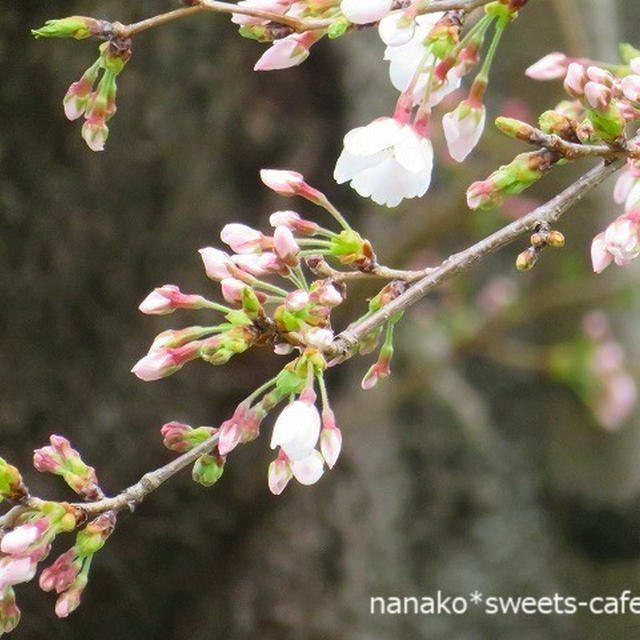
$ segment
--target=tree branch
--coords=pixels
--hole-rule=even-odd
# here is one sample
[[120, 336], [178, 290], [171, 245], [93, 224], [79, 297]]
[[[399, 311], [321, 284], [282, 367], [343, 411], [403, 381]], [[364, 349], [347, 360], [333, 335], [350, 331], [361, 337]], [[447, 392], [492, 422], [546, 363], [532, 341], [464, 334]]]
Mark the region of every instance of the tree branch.
[[514, 240], [524, 233], [532, 230], [541, 222], [554, 223], [570, 208], [577, 203], [580, 199], [623, 165], [624, 159], [617, 159], [609, 163], [600, 164], [592, 169], [552, 199], [521, 218], [513, 222], [468, 248], [451, 256], [410, 287], [402, 294], [374, 313], [344, 330], [325, 351], [325, 355], [331, 357], [337, 362], [350, 358], [360, 341], [369, 333], [385, 324], [390, 318], [414, 304], [441, 283], [468, 269], [479, 260]]

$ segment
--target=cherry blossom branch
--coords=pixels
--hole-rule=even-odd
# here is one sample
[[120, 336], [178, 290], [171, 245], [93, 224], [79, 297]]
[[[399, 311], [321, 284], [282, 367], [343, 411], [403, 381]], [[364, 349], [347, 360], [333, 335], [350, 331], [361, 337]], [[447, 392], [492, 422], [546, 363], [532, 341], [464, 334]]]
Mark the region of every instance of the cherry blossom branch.
[[390, 280], [402, 280], [406, 282], [411, 282], [423, 277], [433, 270], [432, 268], [427, 268], [419, 270], [406, 270], [394, 269], [381, 265], [377, 265], [367, 271], [342, 271], [335, 269], [321, 256], [317, 255], [307, 257], [307, 264], [312, 271], [318, 275], [329, 278], [334, 281], [347, 281], [376, 278]]
[[[139, 481], [125, 489], [116, 496], [104, 498], [96, 501], [71, 504], [87, 517], [98, 515], [107, 511], [118, 511], [127, 508], [133, 511], [136, 505], [140, 503], [152, 492], [184, 468], [195, 462], [199, 457], [210, 452], [217, 443], [219, 437], [217, 433], [192, 449], [174, 459], [162, 467], [144, 474]], [[0, 520], [0, 530], [5, 530], [11, 528], [22, 513], [36, 508], [42, 504], [42, 498], [30, 497], [8, 511]]]
[[475, 263], [503, 246], [512, 242], [526, 232], [530, 232], [541, 223], [554, 223], [568, 210], [606, 178], [622, 167], [624, 159], [616, 159], [609, 163], [602, 163], [589, 171], [555, 197], [521, 218], [513, 222], [468, 248], [451, 256], [396, 298], [374, 313], [344, 330], [324, 352], [338, 362], [350, 358], [360, 341], [372, 331], [382, 326], [398, 313], [403, 311], [421, 299], [428, 293], [443, 282], [468, 269]]
[[555, 134], [549, 134], [529, 124], [509, 118], [500, 117], [496, 119], [496, 127], [508, 135], [524, 142], [556, 152], [568, 160], [573, 160], [585, 157], [601, 157], [608, 161], [618, 157], [640, 158], [640, 150], [635, 145], [624, 140], [619, 141], [616, 145], [611, 144], [584, 144], [568, 141]]
[[[334, 22], [334, 18], [320, 19], [300, 19], [260, 9], [214, 0], [195, 0], [191, 6], [177, 9], [145, 19], [136, 23], [124, 24], [117, 22], [112, 23], [112, 32], [115, 37], [122, 39], [128, 39], [144, 31], [193, 15], [207, 11], [230, 14], [239, 14], [257, 18], [288, 27], [299, 33], [310, 31], [326, 29]], [[435, 0], [426, 7], [420, 10], [420, 14], [432, 13], [442, 11], [461, 10], [468, 12], [487, 4], [493, 0]]]

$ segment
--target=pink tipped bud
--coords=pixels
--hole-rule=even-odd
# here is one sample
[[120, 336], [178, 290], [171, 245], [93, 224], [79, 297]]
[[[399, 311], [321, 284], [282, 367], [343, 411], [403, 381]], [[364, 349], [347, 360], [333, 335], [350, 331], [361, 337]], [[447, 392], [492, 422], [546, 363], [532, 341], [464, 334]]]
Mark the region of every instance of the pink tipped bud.
[[178, 348], [172, 349], [160, 349], [151, 351], [134, 365], [131, 371], [139, 378], [144, 381], [154, 381], [171, 375], [183, 367], [189, 361], [199, 357], [199, 351], [201, 343], [195, 341]]
[[472, 106], [470, 101], [462, 101], [454, 111], [444, 115], [442, 121], [445, 136], [451, 157], [461, 163], [475, 147], [480, 139], [485, 125], [486, 111], [483, 105], [479, 108]]
[[336, 288], [333, 284], [327, 283], [329, 284], [322, 284], [311, 292], [311, 301], [330, 307], [334, 307], [339, 305], [343, 302], [343, 298]]
[[261, 179], [265, 185], [281, 195], [286, 196], [292, 196], [297, 195], [313, 202], [318, 202], [326, 200], [323, 194], [305, 182], [304, 177], [298, 172], [287, 170], [264, 169], [260, 171]]
[[589, 80], [602, 84], [610, 88], [613, 87], [615, 79], [612, 73], [599, 67], [595, 66], [589, 66], [586, 71]]
[[282, 226], [286, 227], [294, 233], [308, 235], [316, 233], [319, 227], [315, 222], [300, 218], [300, 215], [293, 211], [277, 211], [272, 214], [269, 219], [271, 226], [275, 227]]
[[561, 78], [565, 73], [570, 60], [566, 55], [560, 52], [555, 52], [547, 55], [526, 69], [525, 74], [529, 77], [536, 80], [549, 80]]
[[295, 313], [300, 311], [306, 307], [309, 303], [309, 296], [304, 290], [297, 289], [288, 294], [285, 300], [285, 306], [286, 310]]
[[265, 252], [260, 254], [236, 255], [232, 256], [233, 263], [238, 267], [256, 277], [264, 276], [268, 273], [287, 273], [287, 268], [274, 252]]
[[315, 327], [308, 329], [304, 329], [301, 333], [303, 340], [307, 346], [322, 350], [328, 347], [333, 342], [334, 336], [333, 331], [326, 328]]
[[187, 436], [194, 430], [188, 425], [183, 423], [172, 421], [162, 426], [161, 430], [161, 434], [163, 438], [163, 445], [168, 449], [180, 452], [184, 452], [189, 450], [191, 446], [187, 441]]
[[259, 59], [254, 66], [254, 71], [262, 71], [283, 69], [292, 67], [301, 64], [309, 55], [309, 49], [322, 35], [313, 31], [308, 31], [301, 34], [295, 33], [289, 35], [284, 38], [275, 40], [272, 44]]
[[12, 631], [16, 627], [19, 622], [21, 614], [19, 609], [16, 604], [14, 593], [12, 589], [7, 589], [2, 595], [0, 602], [0, 624], [3, 632], [8, 633]]
[[146, 297], [139, 306], [139, 310], [146, 314], [160, 315], [164, 315], [172, 313], [177, 309], [196, 309], [205, 308], [211, 303], [201, 296], [197, 295], [182, 293], [176, 285], [166, 284], [157, 288]]
[[572, 63], [569, 64], [563, 85], [567, 93], [571, 96], [576, 98], [581, 97], [584, 93], [584, 88], [588, 80], [585, 68], [580, 63]]
[[231, 275], [228, 268], [232, 264], [229, 255], [225, 252], [219, 249], [211, 247], [206, 247], [199, 250], [204, 265], [206, 274], [211, 280], [219, 281]]
[[34, 524], [30, 523], [26, 523], [5, 534], [0, 543], [0, 550], [5, 554], [17, 556], [23, 555], [29, 548], [41, 535], [42, 529]]
[[275, 495], [280, 495], [284, 490], [292, 477], [291, 469], [286, 456], [281, 452], [276, 459], [270, 463], [268, 471], [268, 483], [270, 491]]
[[603, 111], [608, 108], [612, 98], [612, 91], [604, 85], [591, 81], [590, 81], [585, 84], [584, 91], [585, 98], [591, 107], [598, 110]]
[[322, 413], [322, 421], [323, 427], [320, 436], [321, 453], [329, 469], [333, 468], [339, 456], [342, 445], [342, 435], [340, 429], [336, 426], [335, 415], [331, 409], [325, 408]]
[[84, 122], [82, 129], [82, 136], [89, 148], [93, 151], [103, 151], [109, 133], [109, 129], [105, 123], [104, 114], [93, 114]]
[[28, 557], [17, 557], [5, 556], [0, 561], [0, 592], [4, 591], [10, 586], [26, 582], [32, 579], [35, 574], [37, 563]]
[[65, 591], [70, 588], [77, 576], [80, 567], [77, 562], [74, 562], [74, 549], [72, 548], [59, 556], [51, 566], [44, 569], [41, 574], [39, 580], [40, 589], [47, 592], [54, 590], [58, 593]]
[[629, 100], [636, 103], [640, 103], [640, 75], [630, 75], [622, 78], [621, 85], [622, 91], [625, 97]]
[[237, 223], [231, 223], [224, 226], [220, 234], [221, 240], [226, 244], [230, 246], [235, 253], [242, 254], [253, 253], [261, 250], [264, 238], [264, 236], [261, 232], [243, 224]]
[[247, 285], [243, 282], [235, 278], [229, 277], [223, 279], [221, 282], [221, 289], [223, 297], [226, 301], [232, 304], [242, 304], [242, 292]]
[[285, 226], [278, 226], [275, 230], [273, 238], [273, 246], [275, 254], [288, 266], [295, 266], [299, 263], [298, 256], [300, 249], [290, 229]]
[[64, 618], [71, 614], [79, 605], [82, 593], [87, 583], [87, 577], [83, 575], [78, 575], [72, 586], [68, 590], [61, 594], [56, 602], [55, 609], [56, 616], [60, 618]]

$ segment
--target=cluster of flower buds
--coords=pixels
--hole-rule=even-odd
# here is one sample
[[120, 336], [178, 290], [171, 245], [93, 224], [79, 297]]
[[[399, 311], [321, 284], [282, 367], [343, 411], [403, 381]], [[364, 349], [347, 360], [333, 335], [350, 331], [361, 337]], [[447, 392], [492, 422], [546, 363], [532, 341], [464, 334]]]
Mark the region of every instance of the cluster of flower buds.
[[619, 429], [631, 413], [636, 403], [637, 391], [635, 381], [625, 368], [623, 348], [614, 338], [606, 315], [600, 311], [593, 311], [585, 316], [582, 325], [582, 333], [569, 343], [559, 345], [553, 349], [549, 361], [549, 368], [551, 375], [571, 388], [591, 410], [598, 421], [605, 429], [614, 430]]
[[109, 39], [99, 46], [99, 57], [84, 73], [79, 80], [71, 84], [63, 100], [65, 115], [70, 120], [76, 120], [84, 115], [85, 121], [82, 128], [82, 136], [89, 148], [94, 151], [102, 151], [110, 131], [106, 123], [112, 118], [116, 111], [117, 77], [122, 71], [131, 56], [130, 42], [112, 37], [112, 26], [105, 21], [75, 16], [68, 18], [47, 21], [43, 28], [31, 31], [35, 37], [72, 37], [79, 39], [95, 36]]
[[[187, 362], [199, 358], [215, 365], [225, 363], [230, 356], [254, 346], [271, 345], [277, 355], [298, 354], [276, 376], [252, 392], [219, 427], [196, 427], [176, 421], [162, 426], [164, 445], [180, 454], [202, 446], [206, 452], [194, 463], [193, 478], [208, 487], [221, 477], [227, 455], [239, 445], [257, 439], [263, 419], [282, 401], [289, 401], [277, 420], [271, 438], [271, 448], [278, 448], [277, 457], [270, 466], [268, 475], [270, 490], [279, 494], [292, 477], [304, 484], [311, 484], [321, 477], [325, 464], [330, 468], [336, 463], [341, 447], [341, 434], [330, 406], [324, 380], [324, 371], [335, 362], [324, 359], [334, 338], [331, 322], [332, 310], [344, 301], [345, 286], [327, 260], [364, 272], [377, 268], [372, 246], [357, 233], [321, 192], [307, 184], [299, 173], [281, 170], [263, 170], [260, 176], [266, 185], [284, 197], [299, 196], [329, 212], [341, 229], [332, 231], [292, 210], [275, 211], [269, 218], [274, 233], [270, 235], [240, 223], [226, 224], [221, 232], [221, 239], [233, 253], [209, 246], [200, 250], [207, 277], [220, 284], [220, 292], [226, 304], [217, 303], [198, 295], [184, 294], [174, 285], [165, 285], [152, 291], [139, 306], [143, 313], [165, 315], [180, 309], [210, 309], [224, 314], [224, 322], [211, 326], [193, 326], [159, 333], [148, 352], [131, 370], [142, 380], [153, 380], [173, 374]], [[398, 313], [388, 320], [380, 356], [363, 381], [364, 388], [370, 388], [389, 374], [394, 325], [401, 319]], [[368, 314], [374, 313], [402, 293], [407, 283], [393, 280], [370, 300]], [[360, 353], [367, 353], [376, 348], [382, 334], [382, 327], [365, 336], [360, 345]], [[316, 386], [320, 391], [322, 413], [315, 408]], [[328, 278], [321, 265], [331, 270]]]
[[565, 239], [563, 234], [556, 230], [552, 230], [547, 223], [540, 223], [530, 238], [530, 246], [524, 251], [519, 254], [516, 259], [516, 266], [518, 270], [523, 271], [530, 270], [537, 262], [541, 253], [546, 247], [559, 248], [563, 247], [565, 243]]
[[[19, 623], [20, 613], [15, 600], [14, 586], [31, 580], [35, 574], [39, 563], [46, 559], [57, 535], [75, 530], [87, 520], [83, 510], [66, 502], [43, 501], [31, 498], [17, 469], [0, 458], [0, 496], [16, 505], [17, 512], [4, 526], [0, 540], [0, 633], [11, 631]], [[58, 595], [55, 610], [57, 617], [67, 617], [79, 604], [81, 595], [87, 583], [92, 557], [101, 548], [115, 527], [116, 516], [114, 512], [105, 512], [77, 531], [75, 544], [49, 567], [43, 570], [38, 581], [45, 592], [55, 590]], [[49, 446], [34, 451], [34, 466], [39, 471], [60, 475], [73, 490], [86, 501], [94, 501], [103, 497], [94, 469], [83, 462], [80, 456], [63, 436], [51, 435]]]
[[[429, 189], [433, 164], [433, 149], [428, 136], [432, 108], [460, 86], [462, 78], [480, 61], [480, 53], [487, 31], [495, 23], [493, 39], [480, 69], [471, 86], [468, 97], [460, 102], [456, 108], [443, 116], [442, 124], [450, 155], [458, 162], [463, 161], [479, 141], [485, 124], [485, 110], [483, 96], [487, 86], [489, 72], [499, 40], [508, 22], [516, 17], [518, 10], [524, 3], [494, 2], [485, 6], [485, 14], [462, 37], [462, 14], [456, 12], [419, 14], [423, 3], [413, 2], [405, 9], [387, 11], [379, 21], [379, 33], [386, 46], [384, 58], [390, 62], [389, 70], [391, 82], [401, 93], [393, 116], [380, 118], [346, 133], [344, 147], [335, 167], [334, 178], [340, 183], [348, 182], [361, 196], [372, 198], [376, 203], [390, 207], [397, 206], [403, 199], [421, 196]], [[360, 9], [370, 23], [367, 3], [360, 3]]]
[[64, 437], [57, 435], [50, 435], [50, 446], [43, 447], [34, 451], [34, 467], [41, 472], [46, 472], [61, 476], [70, 488], [84, 500], [97, 500], [103, 497], [94, 468], [87, 465], [82, 459], [79, 453], [71, 447], [70, 442]]

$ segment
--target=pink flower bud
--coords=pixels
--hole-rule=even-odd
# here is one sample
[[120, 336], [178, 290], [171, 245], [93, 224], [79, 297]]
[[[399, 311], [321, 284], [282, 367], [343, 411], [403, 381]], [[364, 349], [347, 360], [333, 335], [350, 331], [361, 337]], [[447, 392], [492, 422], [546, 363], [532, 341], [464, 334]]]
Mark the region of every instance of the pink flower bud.
[[279, 445], [291, 461], [303, 459], [311, 453], [318, 439], [320, 431], [320, 416], [315, 406], [309, 404], [303, 401], [297, 400], [286, 406], [278, 417], [274, 426], [270, 445], [273, 450]]
[[479, 108], [472, 106], [469, 101], [462, 101], [454, 111], [444, 115], [442, 121], [445, 136], [451, 157], [458, 162], [462, 162], [477, 144], [482, 134], [485, 123], [486, 111], [483, 105]]
[[56, 602], [55, 609], [56, 616], [60, 618], [64, 618], [71, 614], [79, 605], [82, 593], [87, 583], [87, 577], [83, 575], [78, 575], [72, 586], [68, 590], [61, 594]]
[[621, 85], [622, 91], [625, 97], [629, 100], [636, 103], [640, 103], [640, 75], [630, 75], [622, 78]]
[[271, 252], [266, 252], [259, 254], [236, 255], [232, 256], [233, 263], [241, 269], [257, 277], [263, 276], [269, 273], [287, 273], [287, 268], [275, 254]]
[[393, 0], [342, 0], [340, 4], [340, 9], [343, 15], [351, 22], [355, 24], [370, 24], [378, 21], [391, 11]]
[[295, 266], [299, 263], [298, 256], [300, 249], [291, 231], [285, 226], [278, 226], [275, 230], [273, 238], [273, 246], [275, 254], [288, 266]]
[[4, 535], [0, 543], [0, 550], [6, 554], [16, 556], [24, 555], [31, 545], [39, 538], [46, 526], [46, 521], [44, 527], [35, 525], [37, 524], [27, 523], [19, 526]]
[[286, 310], [295, 313], [300, 311], [306, 307], [309, 303], [309, 296], [304, 290], [297, 289], [288, 294], [285, 300], [285, 306]]
[[321, 453], [329, 469], [333, 468], [340, 454], [342, 443], [342, 435], [340, 430], [336, 425], [334, 412], [331, 409], [325, 408], [322, 413], [322, 421], [323, 427], [320, 436]]
[[139, 378], [144, 381], [151, 381], [160, 379], [171, 375], [183, 367], [189, 361], [199, 357], [200, 342], [195, 341], [178, 348], [172, 349], [160, 349], [151, 351], [134, 365], [131, 371]]
[[228, 268], [231, 263], [231, 259], [227, 253], [219, 249], [211, 247], [205, 247], [199, 251], [204, 264], [206, 274], [211, 280], [219, 281], [231, 275]]
[[232, 304], [242, 304], [242, 292], [247, 285], [243, 282], [235, 278], [229, 277], [223, 279], [221, 282], [221, 289], [223, 297], [226, 301]]
[[235, 448], [238, 444], [248, 442], [253, 440], [258, 436], [260, 424], [266, 413], [256, 408], [251, 409], [246, 403], [241, 403], [236, 409], [232, 417], [221, 424], [219, 432], [218, 449], [220, 455], [226, 455]]
[[590, 81], [585, 84], [584, 90], [584, 94], [587, 101], [592, 108], [602, 111], [607, 110], [612, 98], [612, 93], [610, 89], [604, 85], [591, 81]]
[[324, 460], [320, 452], [314, 450], [302, 459], [290, 461], [290, 464], [293, 475], [298, 482], [304, 485], [311, 485], [316, 483], [322, 476], [324, 472]]
[[[236, 4], [240, 7], [244, 7], [253, 9], [257, 9], [283, 15], [288, 10], [292, 3], [292, 0], [241, 0]], [[267, 24], [268, 20], [262, 19], [257, 17], [241, 14], [234, 13], [231, 18], [231, 22], [241, 25]]]
[[226, 244], [230, 246], [235, 253], [242, 254], [253, 253], [261, 250], [264, 236], [261, 232], [243, 224], [237, 223], [225, 224], [220, 234], [221, 240]]
[[319, 303], [328, 307], [333, 307], [337, 306], [343, 302], [343, 298], [334, 285], [330, 284], [323, 284], [311, 292], [311, 301]]
[[309, 235], [316, 233], [319, 227], [315, 222], [303, 219], [295, 211], [276, 211], [271, 215], [269, 219], [271, 226], [275, 227], [282, 226], [286, 227], [294, 233]]
[[35, 574], [37, 563], [28, 557], [13, 557], [7, 556], [0, 559], [0, 592], [5, 591], [7, 587], [17, 584], [27, 582], [32, 579]]
[[270, 463], [268, 471], [268, 483], [270, 491], [275, 495], [280, 495], [284, 490], [292, 477], [291, 469], [288, 461], [285, 455], [281, 452], [276, 459]]
[[591, 246], [591, 258], [593, 271], [596, 273], [600, 273], [613, 261], [613, 256], [608, 252], [606, 247], [607, 245], [604, 232], [601, 232], [593, 238]]
[[577, 63], [569, 64], [563, 85], [568, 94], [573, 97], [581, 97], [584, 93], [584, 87], [588, 80], [586, 72], [582, 64]]
[[40, 589], [47, 592], [54, 590], [58, 593], [65, 591], [70, 588], [76, 578], [80, 568], [79, 563], [74, 562], [74, 549], [72, 548], [59, 556], [51, 566], [44, 569], [41, 574], [39, 580]]
[[613, 87], [615, 79], [611, 72], [596, 66], [589, 66], [586, 71], [589, 80], [602, 84], [610, 88]]
[[295, 33], [274, 41], [269, 49], [267, 49], [254, 66], [254, 71], [262, 71], [283, 69], [292, 67], [301, 64], [309, 55], [309, 48], [321, 37], [321, 33], [313, 31], [308, 31], [301, 34]]
[[190, 444], [186, 440], [186, 436], [193, 430], [189, 425], [182, 423], [173, 421], [163, 425], [161, 429], [161, 434], [163, 437], [163, 445], [170, 450], [181, 452], [185, 452], [191, 448]]
[[329, 329], [325, 328], [313, 327], [315, 328], [305, 329], [301, 332], [303, 339], [307, 346], [316, 348], [321, 350], [327, 348], [332, 343], [334, 336], [333, 332]]
[[301, 190], [305, 188], [306, 184], [302, 175], [298, 172], [287, 170], [261, 169], [260, 175], [262, 182], [268, 187], [281, 195], [288, 196], [299, 195]]
[[564, 74], [570, 61], [565, 54], [559, 52], [555, 52], [547, 55], [526, 69], [525, 74], [529, 77], [536, 80], [549, 80], [561, 78]]
[[83, 125], [81, 134], [86, 143], [92, 151], [103, 151], [109, 133], [109, 129], [105, 123], [104, 114], [99, 114], [93, 115], [92, 113]]

